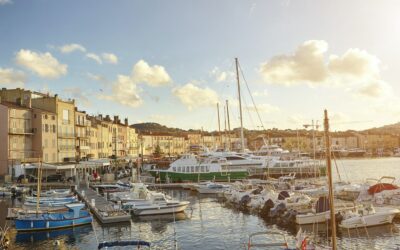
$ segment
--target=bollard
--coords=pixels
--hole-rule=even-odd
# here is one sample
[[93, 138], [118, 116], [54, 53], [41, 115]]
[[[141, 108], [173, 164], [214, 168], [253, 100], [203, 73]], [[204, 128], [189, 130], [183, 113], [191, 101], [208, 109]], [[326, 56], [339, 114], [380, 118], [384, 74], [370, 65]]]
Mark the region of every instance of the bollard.
[[95, 199], [91, 199], [91, 204], [94, 208], [95, 206]]
[[83, 189], [81, 195], [82, 193], [82, 197], [85, 197], [85, 191]]

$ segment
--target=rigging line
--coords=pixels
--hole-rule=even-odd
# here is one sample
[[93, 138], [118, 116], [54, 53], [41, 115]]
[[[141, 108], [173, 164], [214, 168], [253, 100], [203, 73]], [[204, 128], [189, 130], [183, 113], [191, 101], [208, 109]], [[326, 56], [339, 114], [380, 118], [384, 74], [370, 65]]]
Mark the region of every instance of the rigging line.
[[251, 124], [254, 126], [255, 126], [255, 124], [251, 115], [251, 111], [249, 105], [247, 103], [245, 98], [242, 98], [243, 102], [245, 103], [245, 107], [248, 112], [248, 116]]
[[264, 126], [260, 115], [258, 109], [256, 105], [253, 97], [249, 88], [247, 81], [245, 77], [242, 69], [240, 63], [237, 64], [239, 64], [239, 68], [243, 79], [245, 83], [253, 104], [255, 108], [257, 115], [263, 129], [264, 130], [266, 130]]

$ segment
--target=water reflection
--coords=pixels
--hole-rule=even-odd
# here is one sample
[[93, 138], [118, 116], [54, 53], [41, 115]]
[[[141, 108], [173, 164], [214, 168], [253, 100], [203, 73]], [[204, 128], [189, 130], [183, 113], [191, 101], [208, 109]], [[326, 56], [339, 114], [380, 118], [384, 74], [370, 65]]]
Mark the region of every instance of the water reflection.
[[33, 232], [18, 232], [16, 235], [15, 241], [19, 243], [29, 243], [29, 244], [46, 240], [61, 240], [68, 244], [75, 245], [76, 239], [89, 234], [93, 231], [92, 225], [86, 225], [82, 226], [73, 228], [56, 230], [49, 231]]

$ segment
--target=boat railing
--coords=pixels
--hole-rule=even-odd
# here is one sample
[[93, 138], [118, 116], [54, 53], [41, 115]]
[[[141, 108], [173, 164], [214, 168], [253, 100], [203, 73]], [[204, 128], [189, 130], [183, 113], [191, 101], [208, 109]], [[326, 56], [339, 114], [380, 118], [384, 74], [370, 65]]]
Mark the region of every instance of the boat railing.
[[[263, 247], [261, 248], [278, 247], [284, 247], [284, 249], [289, 249], [288, 247], [288, 243], [284, 234], [279, 232], [257, 232], [249, 235], [249, 238], [247, 244], [247, 249], [249, 250], [253, 248], [253, 247], [258, 248]], [[255, 243], [253, 238], [261, 235], [277, 235], [282, 236], [282, 239], [278, 241], [274, 242], [262, 243], [263, 242], [256, 243], [258, 242]], [[268, 241], [271, 241], [271, 239], [268, 239]]]

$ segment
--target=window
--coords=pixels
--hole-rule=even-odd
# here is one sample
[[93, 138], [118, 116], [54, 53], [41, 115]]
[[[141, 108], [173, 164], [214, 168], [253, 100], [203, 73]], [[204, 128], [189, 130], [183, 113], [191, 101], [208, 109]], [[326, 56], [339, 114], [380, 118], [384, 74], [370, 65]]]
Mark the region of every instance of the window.
[[53, 147], [57, 146], [55, 144], [55, 139], [53, 139], [52, 142], [52, 147]]
[[46, 113], [44, 116], [44, 119], [48, 119], [48, 117]]
[[55, 120], [55, 116], [53, 114], [52, 116], [52, 120]]
[[48, 139], [45, 139], [44, 144], [44, 145], [47, 149], [48, 145]]
[[63, 110], [63, 120], [65, 121], [69, 121], [69, 110]]
[[35, 120], [37, 117], [37, 115], [35, 113], [34, 116]]
[[48, 154], [46, 152], [45, 157], [45, 162], [48, 162]]
[[52, 132], [55, 133], [56, 133], [56, 125], [52, 125]]
[[49, 132], [49, 125], [47, 124], [45, 124], [45, 132]]
[[52, 161], [55, 162], [56, 160], [56, 156], [54, 152], [52, 155]]

